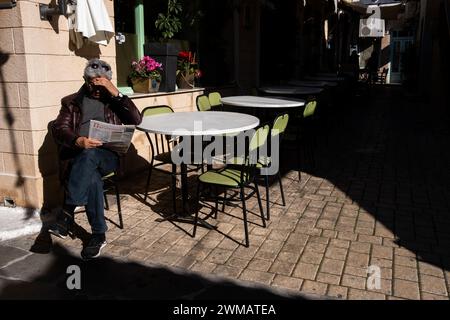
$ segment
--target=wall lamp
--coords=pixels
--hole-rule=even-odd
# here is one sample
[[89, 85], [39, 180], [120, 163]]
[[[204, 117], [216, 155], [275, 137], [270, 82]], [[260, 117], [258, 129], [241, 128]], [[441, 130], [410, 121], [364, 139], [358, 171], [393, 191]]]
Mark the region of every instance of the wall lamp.
[[50, 5], [43, 4], [39, 4], [40, 18], [42, 20], [49, 20], [51, 16], [56, 15], [66, 15], [67, 11], [67, 5], [66, 0], [58, 0], [56, 6], [52, 7], [48, 6]]
[[18, 1], [14, 0], [9, 0], [5, 1], [1, 0], [0, 3], [0, 9], [10, 9], [15, 7], [16, 6], [16, 2]]

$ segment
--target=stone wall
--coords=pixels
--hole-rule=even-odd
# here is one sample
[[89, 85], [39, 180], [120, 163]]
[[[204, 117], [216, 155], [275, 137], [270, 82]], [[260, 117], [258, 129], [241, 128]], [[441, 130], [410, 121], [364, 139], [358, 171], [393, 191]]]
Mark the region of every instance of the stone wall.
[[[61, 98], [78, 90], [83, 83], [82, 71], [88, 58], [99, 57], [112, 64], [114, 75], [116, 70], [116, 49], [114, 40], [107, 46], [88, 45], [77, 51], [71, 50], [67, 20], [65, 16], [54, 16], [51, 21], [41, 21], [39, 14], [39, 3], [43, 0], [18, 0], [15, 9], [0, 10], [0, 50], [4, 53], [3, 57], [8, 60], [1, 67], [2, 76], [0, 87], [0, 201], [10, 196], [18, 206], [40, 208], [44, 205], [50, 207], [58, 203], [62, 194], [58, 179], [58, 161], [56, 155], [56, 148], [48, 131], [48, 123], [55, 119], [59, 111]], [[140, 107], [157, 103], [170, 102], [178, 105], [185, 110], [192, 110], [195, 105], [194, 92], [167, 101], [167, 98], [142, 98], [135, 100]], [[143, 155], [148, 154], [148, 147], [145, 143], [145, 136], [137, 134], [135, 138], [137, 151]], [[113, 23], [114, 9], [113, 0], [103, 0]]]

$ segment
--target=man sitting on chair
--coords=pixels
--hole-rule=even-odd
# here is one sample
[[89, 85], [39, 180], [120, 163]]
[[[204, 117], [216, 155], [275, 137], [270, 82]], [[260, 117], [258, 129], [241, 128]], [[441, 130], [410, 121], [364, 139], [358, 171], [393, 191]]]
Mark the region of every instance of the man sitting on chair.
[[61, 101], [62, 106], [59, 114], [52, 127], [52, 135], [60, 146], [60, 159], [69, 165], [70, 170], [65, 170], [65, 203], [55, 222], [48, 230], [53, 235], [63, 238], [67, 236], [74, 222], [74, 211], [77, 206], [85, 206], [87, 215], [92, 231], [92, 236], [87, 246], [82, 250], [81, 255], [84, 259], [91, 259], [99, 256], [101, 250], [106, 244], [105, 234], [107, 227], [104, 215], [103, 185], [102, 176], [116, 170], [120, 160], [116, 153], [103, 147], [100, 141], [88, 138], [90, 120], [96, 120], [113, 124], [129, 124], [138, 125], [141, 121], [140, 113], [130, 98], [121, 94], [111, 81], [112, 75], [111, 66], [104, 61], [97, 59], [90, 59], [84, 70], [84, 77], [85, 83], [77, 93], [64, 97]]

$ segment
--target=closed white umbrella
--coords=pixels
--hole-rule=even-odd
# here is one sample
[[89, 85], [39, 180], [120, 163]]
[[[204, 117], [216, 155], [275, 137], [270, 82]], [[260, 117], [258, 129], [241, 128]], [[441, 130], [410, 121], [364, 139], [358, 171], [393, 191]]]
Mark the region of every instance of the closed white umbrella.
[[73, 42], [77, 49], [81, 48], [86, 41], [94, 42], [95, 43], [106, 46], [114, 35], [114, 31], [106, 8], [104, 4], [103, 0], [77, 0], [77, 1], [74, 13], [69, 18], [69, 26], [71, 33], [71, 41]]

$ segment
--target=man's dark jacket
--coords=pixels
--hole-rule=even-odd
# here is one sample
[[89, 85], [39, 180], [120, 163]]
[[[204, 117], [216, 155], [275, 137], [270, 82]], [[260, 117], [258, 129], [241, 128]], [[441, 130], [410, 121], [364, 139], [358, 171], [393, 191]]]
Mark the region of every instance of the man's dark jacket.
[[[82, 118], [81, 109], [81, 105], [84, 97], [87, 93], [84, 86], [77, 93], [64, 97], [61, 101], [62, 106], [57, 118], [53, 123], [52, 128], [52, 134], [54, 138], [59, 145], [59, 153], [61, 160], [67, 160], [72, 158], [83, 150], [75, 145], [76, 138], [80, 137], [79, 132]], [[112, 98], [105, 102], [105, 122], [112, 124], [129, 124], [136, 125], [140, 124], [142, 119], [139, 111], [129, 97], [125, 96], [122, 98]]]

